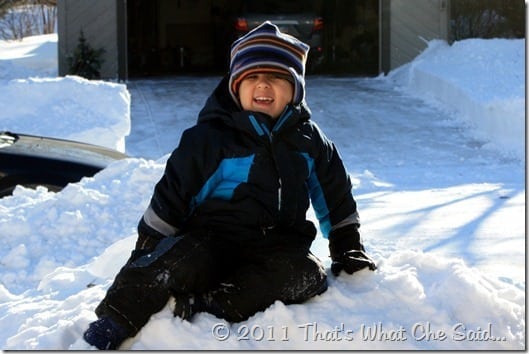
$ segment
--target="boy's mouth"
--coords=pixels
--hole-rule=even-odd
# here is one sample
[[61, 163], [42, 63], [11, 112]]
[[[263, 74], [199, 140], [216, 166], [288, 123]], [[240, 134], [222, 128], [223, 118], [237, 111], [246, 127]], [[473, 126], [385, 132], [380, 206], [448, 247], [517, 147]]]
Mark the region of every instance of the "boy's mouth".
[[258, 103], [264, 103], [262, 104], [272, 103], [274, 101], [273, 98], [269, 97], [261, 96], [257, 96], [259, 97], [254, 97], [254, 101]]

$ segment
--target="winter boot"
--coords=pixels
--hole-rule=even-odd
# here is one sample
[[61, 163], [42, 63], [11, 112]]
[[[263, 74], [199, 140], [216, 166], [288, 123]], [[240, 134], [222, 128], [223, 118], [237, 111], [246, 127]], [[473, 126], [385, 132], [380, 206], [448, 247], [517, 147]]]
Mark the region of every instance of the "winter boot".
[[102, 317], [89, 325], [88, 329], [83, 336], [85, 341], [101, 350], [116, 350], [120, 345], [128, 336], [125, 330], [118, 324], [108, 317]]

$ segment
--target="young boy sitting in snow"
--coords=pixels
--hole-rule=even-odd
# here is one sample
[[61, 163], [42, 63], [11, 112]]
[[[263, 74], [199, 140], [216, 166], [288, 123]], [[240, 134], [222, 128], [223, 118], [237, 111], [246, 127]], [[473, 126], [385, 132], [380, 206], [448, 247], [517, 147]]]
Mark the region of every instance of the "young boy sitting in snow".
[[328, 238], [333, 274], [337, 275], [343, 270], [350, 274], [364, 268], [375, 269], [375, 263], [366, 254], [359, 235], [359, 219], [349, 176], [334, 145], [310, 119], [310, 112], [304, 100], [304, 76], [308, 45], [280, 31], [275, 25], [267, 21], [232, 44], [229, 75], [222, 79], [200, 112], [197, 124], [183, 133], [180, 143], [168, 160], [164, 174], [156, 185], [150, 204], [139, 223], [137, 244], [128, 262], [120, 271], [96, 311], [99, 319], [91, 324], [84, 335], [86, 341], [100, 349], [116, 349], [126, 338], [135, 336], [153, 314], [161, 310], [169, 300], [176, 316], [189, 320], [196, 312], [207, 312], [231, 322], [243, 321], [279, 300], [286, 304], [301, 303], [327, 290], [326, 272], [322, 264], [309, 250], [317, 232], [313, 223], [305, 218], [311, 200], [323, 235]]

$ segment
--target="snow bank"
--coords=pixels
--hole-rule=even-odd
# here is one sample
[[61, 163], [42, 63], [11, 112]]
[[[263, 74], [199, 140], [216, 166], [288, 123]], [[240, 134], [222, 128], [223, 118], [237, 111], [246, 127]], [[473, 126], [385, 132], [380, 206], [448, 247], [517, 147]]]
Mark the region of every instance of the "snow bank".
[[111, 168], [103, 170], [94, 177], [84, 178], [81, 182], [69, 185], [59, 193], [48, 192], [45, 188], [29, 189], [18, 187], [12, 196], [0, 199], [0, 257], [3, 263], [0, 281], [11, 293], [19, 294], [28, 289], [42, 288], [46, 292], [53, 290], [44, 285], [39, 285], [40, 281], [60, 266], [73, 267], [83, 265], [86, 260], [86, 255], [99, 255], [109, 246], [123, 237], [136, 232], [137, 223], [147, 206], [155, 181], [160, 178], [164, 166], [151, 160], [135, 159], [126, 159], [112, 164]]
[[104, 146], [125, 152], [125, 137], [130, 134], [130, 108], [131, 100], [126, 85], [102, 81], [88, 80], [74, 76], [59, 78], [52, 76], [57, 76], [57, 34], [29, 37], [21, 41], [0, 41], [0, 108], [0, 130], [7, 130], [12, 132], [47, 136], [74, 140]]
[[125, 85], [99, 81], [92, 81], [74, 76], [68, 76], [63, 78], [42, 78], [14, 79], [4, 83], [0, 82], [2, 93], [0, 100], [0, 129], [20, 133], [49, 136], [59, 138], [75, 140], [108, 147], [125, 153], [125, 138], [130, 132], [130, 95]]
[[525, 40], [491, 39], [467, 39], [448, 45], [445, 41], [436, 40], [430, 41], [426, 50], [410, 63], [390, 73], [389, 78], [394, 80], [410, 92], [454, 112], [456, 116], [470, 125], [476, 137], [487, 140], [491, 147], [502, 151], [506, 154], [524, 160], [525, 154]]
[[[366, 350], [521, 349], [524, 345], [525, 296], [521, 290], [489, 277], [469, 267], [460, 259], [442, 257], [430, 252], [395, 250], [388, 258], [375, 253], [379, 268], [376, 272], [363, 271], [352, 277], [329, 277], [330, 286], [327, 292], [302, 305], [285, 305], [279, 302], [241, 323], [231, 324], [207, 314], [199, 314], [189, 323], [172, 316], [169, 306], [155, 315], [136, 337], [127, 341], [121, 349], [147, 350], [292, 350], [296, 349], [311, 350]], [[135, 226], [147, 203], [153, 186], [163, 171], [165, 160], [126, 159], [115, 163], [93, 177], [69, 186], [60, 193], [18, 188], [13, 196], [0, 199], [0, 230], [10, 230], [9, 235], [2, 232], [0, 257], [3, 261], [0, 294], [0, 312], [10, 318], [0, 323], [4, 350], [25, 350], [90, 349], [81, 339], [82, 333], [95, 317], [93, 310], [102, 298], [117, 272], [126, 260], [135, 241]]]

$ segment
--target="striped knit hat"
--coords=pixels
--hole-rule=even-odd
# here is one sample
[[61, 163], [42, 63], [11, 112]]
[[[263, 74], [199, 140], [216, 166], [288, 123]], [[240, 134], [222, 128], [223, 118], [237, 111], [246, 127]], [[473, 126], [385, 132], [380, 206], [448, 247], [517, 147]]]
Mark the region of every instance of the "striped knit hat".
[[294, 88], [293, 101], [294, 106], [300, 104], [304, 99], [305, 92], [304, 89], [305, 83], [304, 78], [307, 55], [310, 48], [309, 46], [290, 35], [280, 32], [277, 26], [266, 20], [265, 22], [234, 42], [231, 47], [229, 90], [236, 103], [239, 103], [238, 96], [238, 91], [240, 83], [247, 75], [257, 72], [276, 72], [291, 75]]

